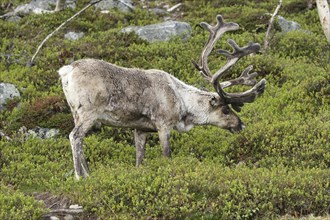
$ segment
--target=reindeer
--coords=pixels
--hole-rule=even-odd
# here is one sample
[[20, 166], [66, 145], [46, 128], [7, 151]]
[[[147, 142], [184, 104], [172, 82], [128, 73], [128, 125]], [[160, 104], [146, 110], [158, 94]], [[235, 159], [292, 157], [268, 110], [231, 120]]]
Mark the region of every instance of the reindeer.
[[[253, 102], [257, 96], [265, 90], [266, 79], [257, 82], [254, 78], [259, 74], [250, 72], [253, 66], [247, 67], [238, 78], [227, 81], [220, 82], [221, 77], [242, 57], [260, 51], [260, 44], [250, 42], [246, 47], [239, 47], [234, 40], [228, 40], [229, 45], [233, 48], [233, 52], [218, 49], [219, 53], [227, 57], [227, 63], [212, 75], [208, 65], [208, 57], [220, 37], [226, 32], [239, 29], [239, 25], [232, 22], [224, 22], [222, 15], [217, 15], [217, 25], [212, 26], [202, 21], [200, 25], [210, 33], [201, 55], [200, 63], [192, 62], [206, 81], [212, 84], [216, 92], [204, 91], [188, 85], [166, 72], [155, 69], [146, 70], [134, 68], [124, 68], [104, 61], [93, 59], [84, 59], [76, 61], [69, 65], [62, 67], [59, 71], [65, 96], [73, 115], [75, 126], [69, 136], [71, 145], [76, 179], [89, 176], [88, 166], [84, 157], [82, 145], [83, 139], [90, 128], [97, 122], [116, 127], [130, 128], [134, 129], [134, 138], [136, 150], [136, 167], [141, 164], [145, 154], [146, 137], [149, 132], [158, 132], [160, 143], [162, 147], [162, 152], [165, 157], [170, 157], [170, 130], [175, 129], [181, 132], [189, 131], [196, 125], [213, 125], [236, 133], [244, 129], [244, 125], [235, 111], [239, 112], [244, 104]], [[234, 93], [225, 92], [224, 88], [240, 84], [254, 87], [244, 92]]]

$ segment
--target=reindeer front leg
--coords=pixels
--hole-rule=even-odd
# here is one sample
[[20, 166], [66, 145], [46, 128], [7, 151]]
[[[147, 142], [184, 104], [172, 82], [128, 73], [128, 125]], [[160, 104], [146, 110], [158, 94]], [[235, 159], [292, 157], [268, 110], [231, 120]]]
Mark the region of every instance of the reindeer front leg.
[[134, 138], [136, 150], [136, 167], [138, 167], [142, 162], [145, 155], [145, 150], [146, 138], [148, 133], [136, 129], [135, 131], [134, 129]]
[[171, 156], [170, 143], [170, 130], [164, 129], [162, 129], [158, 131], [160, 143], [162, 147], [163, 154], [165, 157], [169, 157]]

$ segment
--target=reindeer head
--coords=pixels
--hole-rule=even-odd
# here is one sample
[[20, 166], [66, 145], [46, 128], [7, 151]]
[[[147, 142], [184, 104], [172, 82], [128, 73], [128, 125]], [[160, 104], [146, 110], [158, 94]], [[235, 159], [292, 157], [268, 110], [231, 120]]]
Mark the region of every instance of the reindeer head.
[[[217, 23], [214, 27], [203, 21], [200, 25], [210, 33], [208, 40], [205, 45], [201, 55], [200, 65], [193, 61], [194, 64], [204, 78], [206, 80], [212, 84], [216, 92], [210, 101], [211, 109], [209, 119], [209, 123], [229, 130], [232, 132], [236, 132], [241, 131], [244, 127], [243, 123], [234, 111], [240, 112], [244, 104], [245, 103], [252, 103], [259, 94], [263, 93], [266, 83], [265, 78], [258, 82], [254, 79], [258, 74], [256, 72], [249, 74], [253, 67], [251, 66], [247, 67], [238, 78], [223, 82], [220, 82], [220, 78], [224, 76], [227, 70], [231, 68], [241, 57], [260, 51], [260, 44], [250, 42], [246, 47], [239, 47], [234, 40], [230, 39], [229, 38], [228, 43], [233, 49], [233, 53], [225, 50], [217, 50], [217, 52], [227, 57], [227, 61], [225, 65], [218, 70], [215, 74], [212, 74], [208, 66], [207, 61], [209, 55], [213, 49], [216, 43], [224, 32], [236, 30], [240, 27], [238, 24], [231, 22], [224, 22], [222, 16], [218, 14], [217, 19]], [[224, 88], [238, 84], [252, 86], [252, 88], [244, 92], [232, 93], [228, 93], [224, 91]]]

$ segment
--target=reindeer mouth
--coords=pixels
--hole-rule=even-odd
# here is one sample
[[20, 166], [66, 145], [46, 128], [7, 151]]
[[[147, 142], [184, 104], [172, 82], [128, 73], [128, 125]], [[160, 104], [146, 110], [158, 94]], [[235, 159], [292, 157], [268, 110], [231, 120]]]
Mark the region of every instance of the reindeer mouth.
[[237, 127], [233, 127], [228, 129], [231, 133], [238, 133], [244, 130], [245, 126], [243, 123], [240, 123]]

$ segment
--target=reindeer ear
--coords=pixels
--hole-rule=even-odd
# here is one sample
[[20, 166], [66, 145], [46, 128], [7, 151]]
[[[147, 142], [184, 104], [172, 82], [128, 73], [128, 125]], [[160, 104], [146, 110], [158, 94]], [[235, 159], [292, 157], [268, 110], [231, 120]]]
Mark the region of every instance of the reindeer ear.
[[211, 96], [210, 100], [209, 100], [212, 107], [216, 107], [220, 106], [221, 102], [219, 97], [213, 96]]

